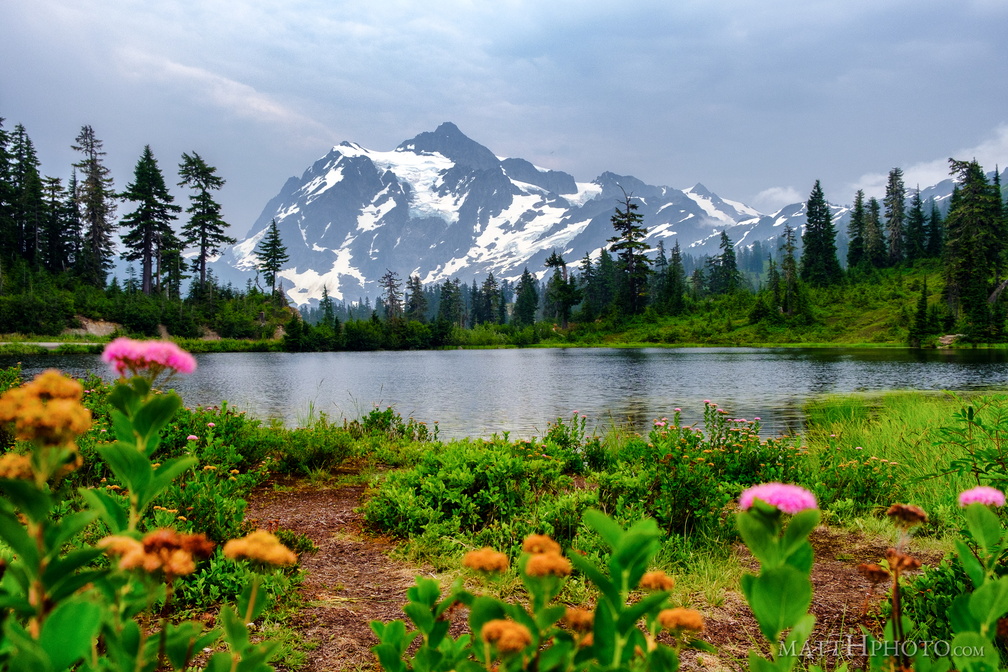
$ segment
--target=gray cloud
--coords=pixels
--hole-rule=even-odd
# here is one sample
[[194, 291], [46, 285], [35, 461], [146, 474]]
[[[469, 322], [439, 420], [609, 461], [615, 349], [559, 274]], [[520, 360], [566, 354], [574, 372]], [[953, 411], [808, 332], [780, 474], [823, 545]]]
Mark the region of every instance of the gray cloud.
[[806, 195], [819, 178], [831, 200], [843, 202], [895, 165], [922, 175], [939, 175], [945, 158], [964, 148], [990, 147], [991, 160], [1004, 163], [1008, 61], [1000, 54], [1008, 4], [995, 0], [949, 3], [932, 0], [785, 0], [768, 4], [749, 0], [610, 3], [508, 0], [496, 3], [379, 1], [374, 2], [185, 0], [145, 3], [105, 0], [39, 0], [8, 5], [0, 30], [0, 112], [9, 127], [22, 122], [37, 145], [45, 173], [66, 177], [74, 157], [69, 147], [82, 123], [92, 124], [104, 142], [118, 185], [125, 184], [144, 144], [150, 143], [167, 174], [183, 151], [200, 151], [229, 182], [220, 197], [237, 232], [243, 232], [283, 182], [344, 138], [382, 150], [448, 119], [499, 154], [519, 156], [589, 181], [604, 169], [633, 174], [649, 182], [685, 188], [699, 181], [724, 196], [766, 207], [796, 193]]

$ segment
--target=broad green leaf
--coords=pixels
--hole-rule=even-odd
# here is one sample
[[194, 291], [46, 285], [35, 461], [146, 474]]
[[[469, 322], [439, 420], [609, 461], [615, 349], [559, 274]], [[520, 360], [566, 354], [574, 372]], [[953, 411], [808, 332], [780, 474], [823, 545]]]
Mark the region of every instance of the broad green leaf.
[[0, 538], [15, 552], [26, 567], [37, 567], [40, 559], [39, 551], [35, 543], [28, 534], [24, 527], [16, 517], [6, 511], [0, 511]]
[[47, 652], [54, 668], [60, 670], [67, 668], [90, 653], [92, 643], [102, 625], [102, 608], [97, 604], [89, 601], [65, 600], [56, 606], [43, 623], [39, 638], [39, 644]]
[[985, 576], [985, 570], [970, 548], [960, 539], [956, 539], [955, 544], [959, 558], [967, 574], [970, 578], [975, 588], [983, 584]]
[[736, 525], [745, 544], [763, 567], [773, 567], [781, 563], [778, 539], [774, 534], [772, 528], [768, 528], [764, 519], [752, 511], [743, 511], [736, 514]]
[[975, 590], [969, 598], [969, 609], [972, 616], [983, 626], [987, 628], [994, 626], [1001, 617], [1008, 612], [1008, 577], [1002, 577], [996, 580], [989, 580]]
[[593, 561], [588, 558], [575, 553], [571, 553], [568, 558], [574, 567], [587, 577], [592, 584], [614, 605], [618, 603], [620, 599], [619, 591], [612, 581], [595, 565]]
[[796, 551], [802, 544], [806, 543], [810, 534], [818, 524], [820, 519], [820, 512], [816, 509], [806, 509], [792, 516], [785, 528], [781, 543], [781, 554], [786, 558]]
[[623, 529], [611, 518], [600, 511], [593, 509], [586, 509], [583, 515], [583, 519], [586, 525], [591, 529], [597, 532], [611, 549], [615, 549], [619, 548], [623, 539], [624, 533]]
[[786, 629], [794, 626], [806, 613], [811, 603], [812, 595], [812, 586], [807, 575], [788, 565], [778, 567], [766, 570], [751, 581], [749, 600], [750, 606], [766, 639], [774, 642], [778, 641], [782, 632]]
[[191, 656], [200, 653], [202, 649], [214, 643], [220, 637], [220, 631], [212, 630], [204, 633], [202, 624], [195, 621], [185, 621], [176, 625], [171, 623], [167, 624], [165, 630], [165, 652], [174, 669], [183, 669], [190, 661]]
[[124, 531], [128, 528], [128, 514], [119, 501], [103, 490], [80, 488], [79, 492], [92, 509], [96, 510], [101, 518], [108, 526], [114, 535]]
[[[811, 634], [815, 624], [815, 617], [811, 614], [804, 614], [794, 625], [784, 641], [779, 658], [777, 668], [783, 671], [790, 670], [801, 656], [806, 643]], [[790, 665], [781, 659], [790, 658], [791, 660]], [[794, 652], [792, 656], [790, 652]]]
[[71, 539], [83, 530], [98, 517], [98, 511], [81, 511], [67, 515], [46, 530], [46, 543], [54, 552], [58, 552]]
[[993, 672], [1000, 669], [1000, 655], [994, 643], [975, 632], [966, 632], [955, 635], [951, 644], [951, 656], [956, 668], [960, 670], [989, 670]]
[[1002, 527], [998, 518], [989, 507], [979, 503], [973, 503], [965, 508], [964, 513], [969, 531], [986, 556], [996, 551], [999, 546], [1003, 533]]
[[675, 651], [669, 647], [664, 645], [659, 645], [656, 649], [649, 654], [647, 660], [647, 670], [650, 672], [676, 672], [679, 668], [679, 658]]
[[30, 519], [34, 521], [41, 521], [47, 518], [53, 505], [52, 497], [47, 493], [38, 489], [33, 482], [19, 479], [0, 479], [0, 492], [6, 497], [21, 511]]

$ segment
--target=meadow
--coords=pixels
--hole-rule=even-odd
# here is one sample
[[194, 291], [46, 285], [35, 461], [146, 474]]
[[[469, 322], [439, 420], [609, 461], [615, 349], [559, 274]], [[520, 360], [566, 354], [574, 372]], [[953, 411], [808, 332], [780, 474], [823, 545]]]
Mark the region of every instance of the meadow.
[[[245, 516], [248, 497], [281, 481], [325, 487], [350, 479], [367, 487], [361, 510], [366, 532], [396, 539], [394, 558], [431, 569], [441, 580], [423, 579], [402, 598], [412, 626], [375, 623], [376, 654], [385, 670], [529, 669], [531, 654], [540, 669], [675, 669], [688, 648], [708, 649], [689, 621], [743, 594], [765, 640], [757, 661], [704, 651], [727, 665], [784, 670], [810, 662], [786, 647], [801, 649], [813, 631], [806, 612], [815, 600], [809, 579], [817, 533], [870, 541], [943, 560], [902, 578], [895, 558], [873, 561], [902, 589], [899, 605], [879, 598], [865, 616], [869, 633], [880, 641], [953, 641], [968, 631], [976, 647], [994, 638], [990, 627], [1008, 608], [1000, 596], [983, 616], [957, 621], [953, 604], [1000, 581], [1004, 543], [998, 516], [957, 504], [957, 494], [979, 485], [1008, 489], [1008, 394], [957, 396], [909, 392], [820, 398], [808, 406], [809, 425], [801, 436], [762, 437], [759, 418], [733, 418], [713, 400], [704, 404], [703, 421], [686, 427], [674, 408], [644, 435], [616, 425], [599, 434], [582, 414], [556, 419], [539, 437], [441, 440], [425, 425], [388, 408], [376, 408], [357, 419], [334, 422], [322, 414], [307, 414], [300, 428], [267, 424], [226, 407], [188, 409], [172, 394], [155, 394], [139, 377], [110, 386], [95, 378], [80, 382], [80, 400], [93, 420], [67, 447], [41, 449], [15, 428], [0, 435], [5, 459], [33, 455], [32, 469], [49, 468], [48, 477], [23, 488], [11, 472], [4, 473], [2, 552], [10, 568], [2, 587], [6, 618], [0, 664], [5, 669], [149, 669], [185, 669], [198, 663], [209, 669], [268, 669], [266, 660], [285, 669], [306, 668], [314, 645], [297, 632], [298, 586], [304, 577], [295, 564], [234, 563], [222, 549], [253, 532]], [[118, 535], [142, 542], [165, 528], [209, 541], [206, 557], [187, 572], [162, 569], [138, 577], [93, 548]], [[512, 651], [502, 639], [471, 640], [449, 633], [445, 613], [455, 602], [466, 605], [475, 632], [495, 621], [523, 624], [531, 639]], [[739, 512], [739, 497], [772, 482], [797, 485], [818, 504], [793, 511], [756, 505]], [[101, 607], [111, 612], [98, 631], [74, 631], [75, 658], [54, 658], [45, 647], [75, 621]], [[594, 605], [595, 636], [610, 643], [591, 646], [575, 626], [560, 628], [565, 609]], [[541, 535], [562, 550], [567, 562], [541, 572], [528, 541]], [[274, 538], [297, 553], [314, 553], [314, 544], [301, 532], [273, 529]], [[0, 392], [22, 384], [17, 368], [0, 371]], [[890, 508], [898, 502], [928, 514], [908, 523]], [[62, 583], [45, 569], [58, 559], [62, 571], [82, 579]], [[989, 663], [990, 646], [976, 660], [956, 659], [958, 670]], [[497, 564], [492, 571], [472, 558], [493, 548]], [[641, 593], [643, 576], [654, 571], [655, 592]], [[27, 540], [37, 539], [47, 552], [31, 554]], [[193, 625], [209, 613], [217, 629]], [[212, 652], [207, 659], [194, 657], [196, 643]], [[14, 531], [27, 511], [26, 537]], [[105, 587], [100, 601], [84, 585]], [[99, 656], [91, 641], [100, 641], [109, 656]], [[263, 627], [252, 634], [245, 624], [258, 620]], [[421, 649], [407, 648], [418, 631]], [[29, 555], [36, 569], [22, 567]]]

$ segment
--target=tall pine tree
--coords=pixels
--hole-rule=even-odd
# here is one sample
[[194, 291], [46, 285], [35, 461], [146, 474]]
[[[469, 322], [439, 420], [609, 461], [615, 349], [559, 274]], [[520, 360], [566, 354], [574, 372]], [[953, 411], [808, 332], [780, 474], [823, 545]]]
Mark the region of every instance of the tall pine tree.
[[905, 187], [901, 169], [897, 167], [890, 171], [883, 203], [885, 211], [886, 227], [886, 233], [889, 243], [889, 264], [901, 263], [906, 257], [905, 240]]
[[646, 301], [647, 280], [650, 270], [649, 261], [645, 254], [648, 248], [644, 240], [648, 231], [643, 225], [643, 217], [638, 211], [638, 205], [634, 203], [632, 195], [624, 191], [624, 210], [617, 208], [615, 213], [611, 218], [611, 222], [618, 234], [608, 240], [609, 248], [617, 257], [620, 271], [618, 292], [622, 308], [627, 313], [633, 315], [643, 311]]
[[77, 198], [83, 229], [83, 247], [77, 261], [78, 271], [84, 281], [99, 287], [104, 287], [107, 272], [111, 267], [115, 249], [112, 235], [115, 229], [116, 196], [110, 171], [104, 164], [103, 143], [97, 138], [91, 125], [84, 125], [71, 148], [83, 155], [82, 159], [73, 165], [79, 172], [77, 192]]
[[866, 215], [863, 190], [859, 189], [856, 193], [848, 229], [848, 235], [849, 243], [847, 257], [847, 264], [848, 270], [856, 268], [865, 259], [865, 223]]
[[207, 261], [211, 256], [220, 254], [224, 245], [236, 243], [235, 239], [226, 235], [225, 231], [229, 226], [222, 218], [220, 205], [214, 200], [212, 192], [221, 189], [226, 181], [216, 173], [216, 168], [208, 165], [198, 153], [183, 153], [179, 167], [180, 186], [186, 186], [193, 190], [190, 196], [191, 205], [186, 211], [191, 217], [183, 227], [183, 239], [186, 246], [197, 248], [195, 267], [199, 269], [199, 286], [201, 295], [205, 292], [207, 281]]
[[803, 281], [815, 286], [827, 286], [842, 281], [842, 270], [838, 262], [835, 238], [836, 234], [832, 221], [832, 216], [819, 180], [817, 180], [806, 204], [806, 213], [807, 223], [803, 240], [800, 275]]
[[278, 273], [289, 259], [286, 248], [283, 243], [275, 219], [273, 219], [265, 234], [261, 240], [255, 251], [259, 260], [258, 269], [263, 272], [266, 282], [270, 284], [271, 296], [276, 295], [276, 281]]
[[175, 238], [171, 223], [182, 208], [174, 204], [174, 198], [167, 189], [163, 175], [149, 145], [146, 145], [135, 167], [133, 182], [129, 183], [120, 197], [136, 204], [136, 209], [123, 217], [120, 225], [128, 229], [122, 238], [126, 250], [122, 256], [126, 261], [141, 261], [141, 290], [146, 296], [152, 293], [156, 265], [159, 261], [162, 240]]

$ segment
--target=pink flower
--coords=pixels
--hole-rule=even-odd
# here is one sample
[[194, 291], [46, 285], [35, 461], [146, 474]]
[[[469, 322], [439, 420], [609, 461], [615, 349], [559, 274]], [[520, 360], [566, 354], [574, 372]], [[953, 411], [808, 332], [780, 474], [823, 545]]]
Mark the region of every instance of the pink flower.
[[987, 486], [978, 486], [960, 493], [958, 500], [960, 506], [965, 507], [971, 504], [976, 503], [995, 506], [1004, 506], [1006, 502], [1005, 494], [995, 488]]
[[102, 355], [102, 360], [110, 365], [121, 376], [125, 377], [128, 372], [137, 375], [142, 375], [152, 380], [165, 371], [188, 374], [196, 369], [196, 359], [173, 343], [165, 341], [140, 341], [127, 338], [117, 338], [107, 345]]
[[189, 435], [187, 438], [188, 441], [193, 441], [198, 440], [198, 437], [195, 435]]
[[757, 416], [758, 417], [754, 417], [754, 421], [757, 422], [761, 420], [761, 418]]
[[752, 507], [754, 501], [758, 499], [776, 508], [785, 513], [794, 514], [806, 509], [812, 509], [817, 508], [817, 503], [813, 494], [800, 486], [772, 482], [750, 487], [742, 493], [739, 500], [740, 509], [747, 510]]
[[681, 408], [674, 408], [674, 412], [679, 413], [681, 412]]
[[706, 405], [712, 404], [710, 403], [712, 402], [708, 399], [706, 399], [702, 402]]
[[207, 423], [207, 427], [212, 428], [213, 428], [217, 425], [214, 424], [216, 423], [211, 422]]

